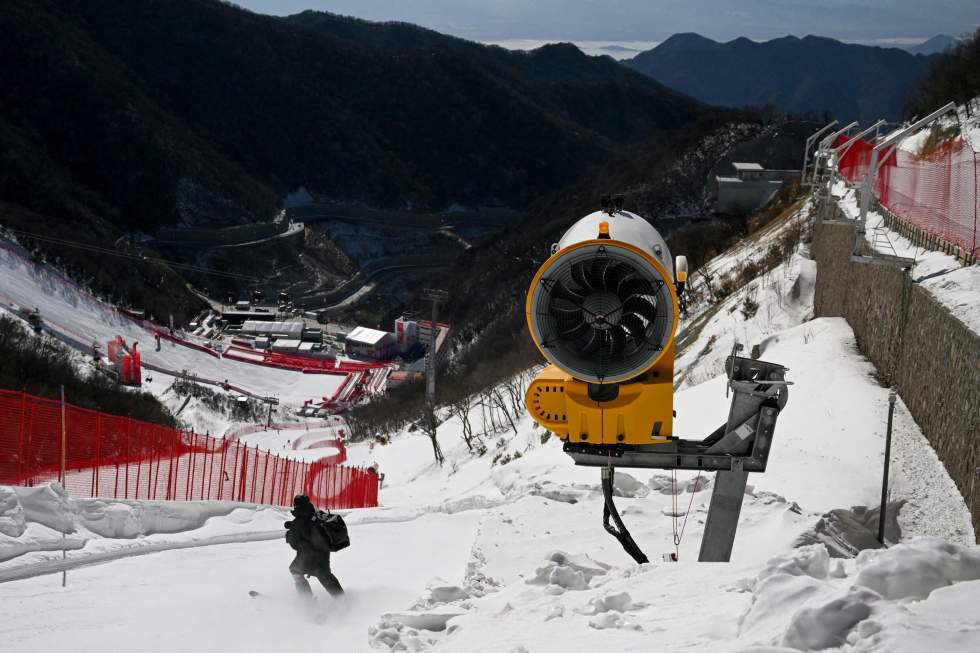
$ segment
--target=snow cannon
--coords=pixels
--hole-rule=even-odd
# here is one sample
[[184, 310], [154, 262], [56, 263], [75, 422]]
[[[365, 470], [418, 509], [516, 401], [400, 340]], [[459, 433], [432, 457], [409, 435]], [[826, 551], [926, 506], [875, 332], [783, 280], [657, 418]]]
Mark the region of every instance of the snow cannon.
[[684, 273], [677, 274], [666, 242], [648, 220], [627, 211], [613, 209], [594, 212], [575, 223], [552, 248], [552, 255], [536, 273], [527, 295], [526, 314], [530, 336], [550, 364], [531, 384], [525, 400], [533, 419], [565, 441], [590, 445], [642, 445], [667, 442], [673, 432], [673, 385], [674, 339], [678, 324], [679, 304], [676, 279], [686, 279], [686, 260], [680, 256], [676, 266]]
[[673, 260], [665, 240], [647, 220], [623, 209], [623, 199], [602, 198], [601, 210], [582, 218], [566, 231], [532, 279], [525, 306], [529, 335], [549, 363], [531, 383], [524, 398], [531, 418], [564, 442], [564, 451], [579, 465], [601, 467], [605, 505], [603, 525], [638, 563], [648, 561], [623, 524], [612, 498], [615, 467], [717, 472], [699, 557], [700, 561], [729, 561], [748, 472], [765, 472], [777, 416], [789, 398], [784, 366], [738, 356], [738, 349], [725, 360], [731, 399], [728, 421], [702, 440], [683, 439], [674, 435], [674, 373], [675, 341], [688, 269], [685, 256]]

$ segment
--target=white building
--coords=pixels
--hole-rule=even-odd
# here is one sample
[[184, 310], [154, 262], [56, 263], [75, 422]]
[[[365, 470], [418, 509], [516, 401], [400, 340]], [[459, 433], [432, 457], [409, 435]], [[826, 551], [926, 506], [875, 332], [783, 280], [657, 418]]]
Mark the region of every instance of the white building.
[[351, 356], [377, 360], [387, 360], [394, 357], [397, 347], [395, 335], [389, 332], [377, 330], [358, 326], [347, 335], [345, 341], [345, 352]]
[[418, 342], [419, 334], [419, 323], [402, 316], [395, 321], [395, 338], [399, 353], [404, 353], [410, 349]]

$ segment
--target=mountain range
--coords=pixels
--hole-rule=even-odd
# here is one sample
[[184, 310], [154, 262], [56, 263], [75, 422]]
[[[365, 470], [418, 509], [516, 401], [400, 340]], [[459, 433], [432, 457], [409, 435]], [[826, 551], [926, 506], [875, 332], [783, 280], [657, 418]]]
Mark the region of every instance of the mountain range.
[[723, 44], [691, 32], [674, 35], [656, 47], [622, 63], [627, 66], [650, 76], [668, 86], [709, 104], [728, 106], [771, 106], [782, 112], [814, 114], [825, 111], [844, 123], [856, 120], [868, 125], [880, 118], [897, 120], [903, 117], [910, 92], [928, 73], [935, 58], [911, 53], [900, 49], [848, 44], [829, 38], [810, 36], [800, 38], [789, 36], [759, 43], [742, 37]]
[[11, 0], [0, 5], [0, 126], [0, 199], [42, 214], [87, 224], [107, 233], [115, 229], [153, 230], [161, 225], [223, 225], [271, 219], [282, 195], [303, 186], [320, 196], [416, 210], [438, 210], [452, 203], [520, 207], [543, 192], [561, 186], [627, 144], [659, 130], [683, 127], [707, 110], [700, 103], [609, 60], [587, 57], [572, 46], [554, 45], [528, 54], [479, 45], [407, 25], [381, 25], [310, 12], [283, 19], [253, 14], [220, 1]]

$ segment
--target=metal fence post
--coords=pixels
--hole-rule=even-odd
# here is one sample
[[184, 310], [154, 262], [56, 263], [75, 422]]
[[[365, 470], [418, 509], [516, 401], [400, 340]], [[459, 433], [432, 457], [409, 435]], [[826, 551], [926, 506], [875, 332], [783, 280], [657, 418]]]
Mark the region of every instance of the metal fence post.
[[879, 512], [878, 533], [878, 541], [883, 545], [885, 544], [884, 535], [886, 516], [890, 455], [892, 435], [893, 416], [895, 407], [897, 393], [893, 390], [889, 392], [888, 403], [888, 411], [886, 437], [883, 469], [881, 499]]
[[18, 467], [17, 476], [18, 482], [22, 482], [24, 475], [25, 463], [26, 459], [29, 454], [29, 449], [25, 446], [26, 414], [26, 393], [21, 391], [20, 425], [18, 443], [19, 452], [18, 459]]

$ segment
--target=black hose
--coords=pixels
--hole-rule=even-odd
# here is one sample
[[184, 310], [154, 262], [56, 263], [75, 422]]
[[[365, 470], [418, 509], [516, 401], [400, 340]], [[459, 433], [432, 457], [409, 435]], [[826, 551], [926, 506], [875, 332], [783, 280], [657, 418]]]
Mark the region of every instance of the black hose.
[[[613, 486], [614, 468], [605, 466], [602, 470], [602, 490], [604, 499], [603, 522], [604, 529], [618, 540], [626, 552], [639, 564], [648, 563], [648, 559], [635, 542], [623, 522], [613, 500]], [[610, 522], [610, 516], [616, 524], [615, 528]]]

